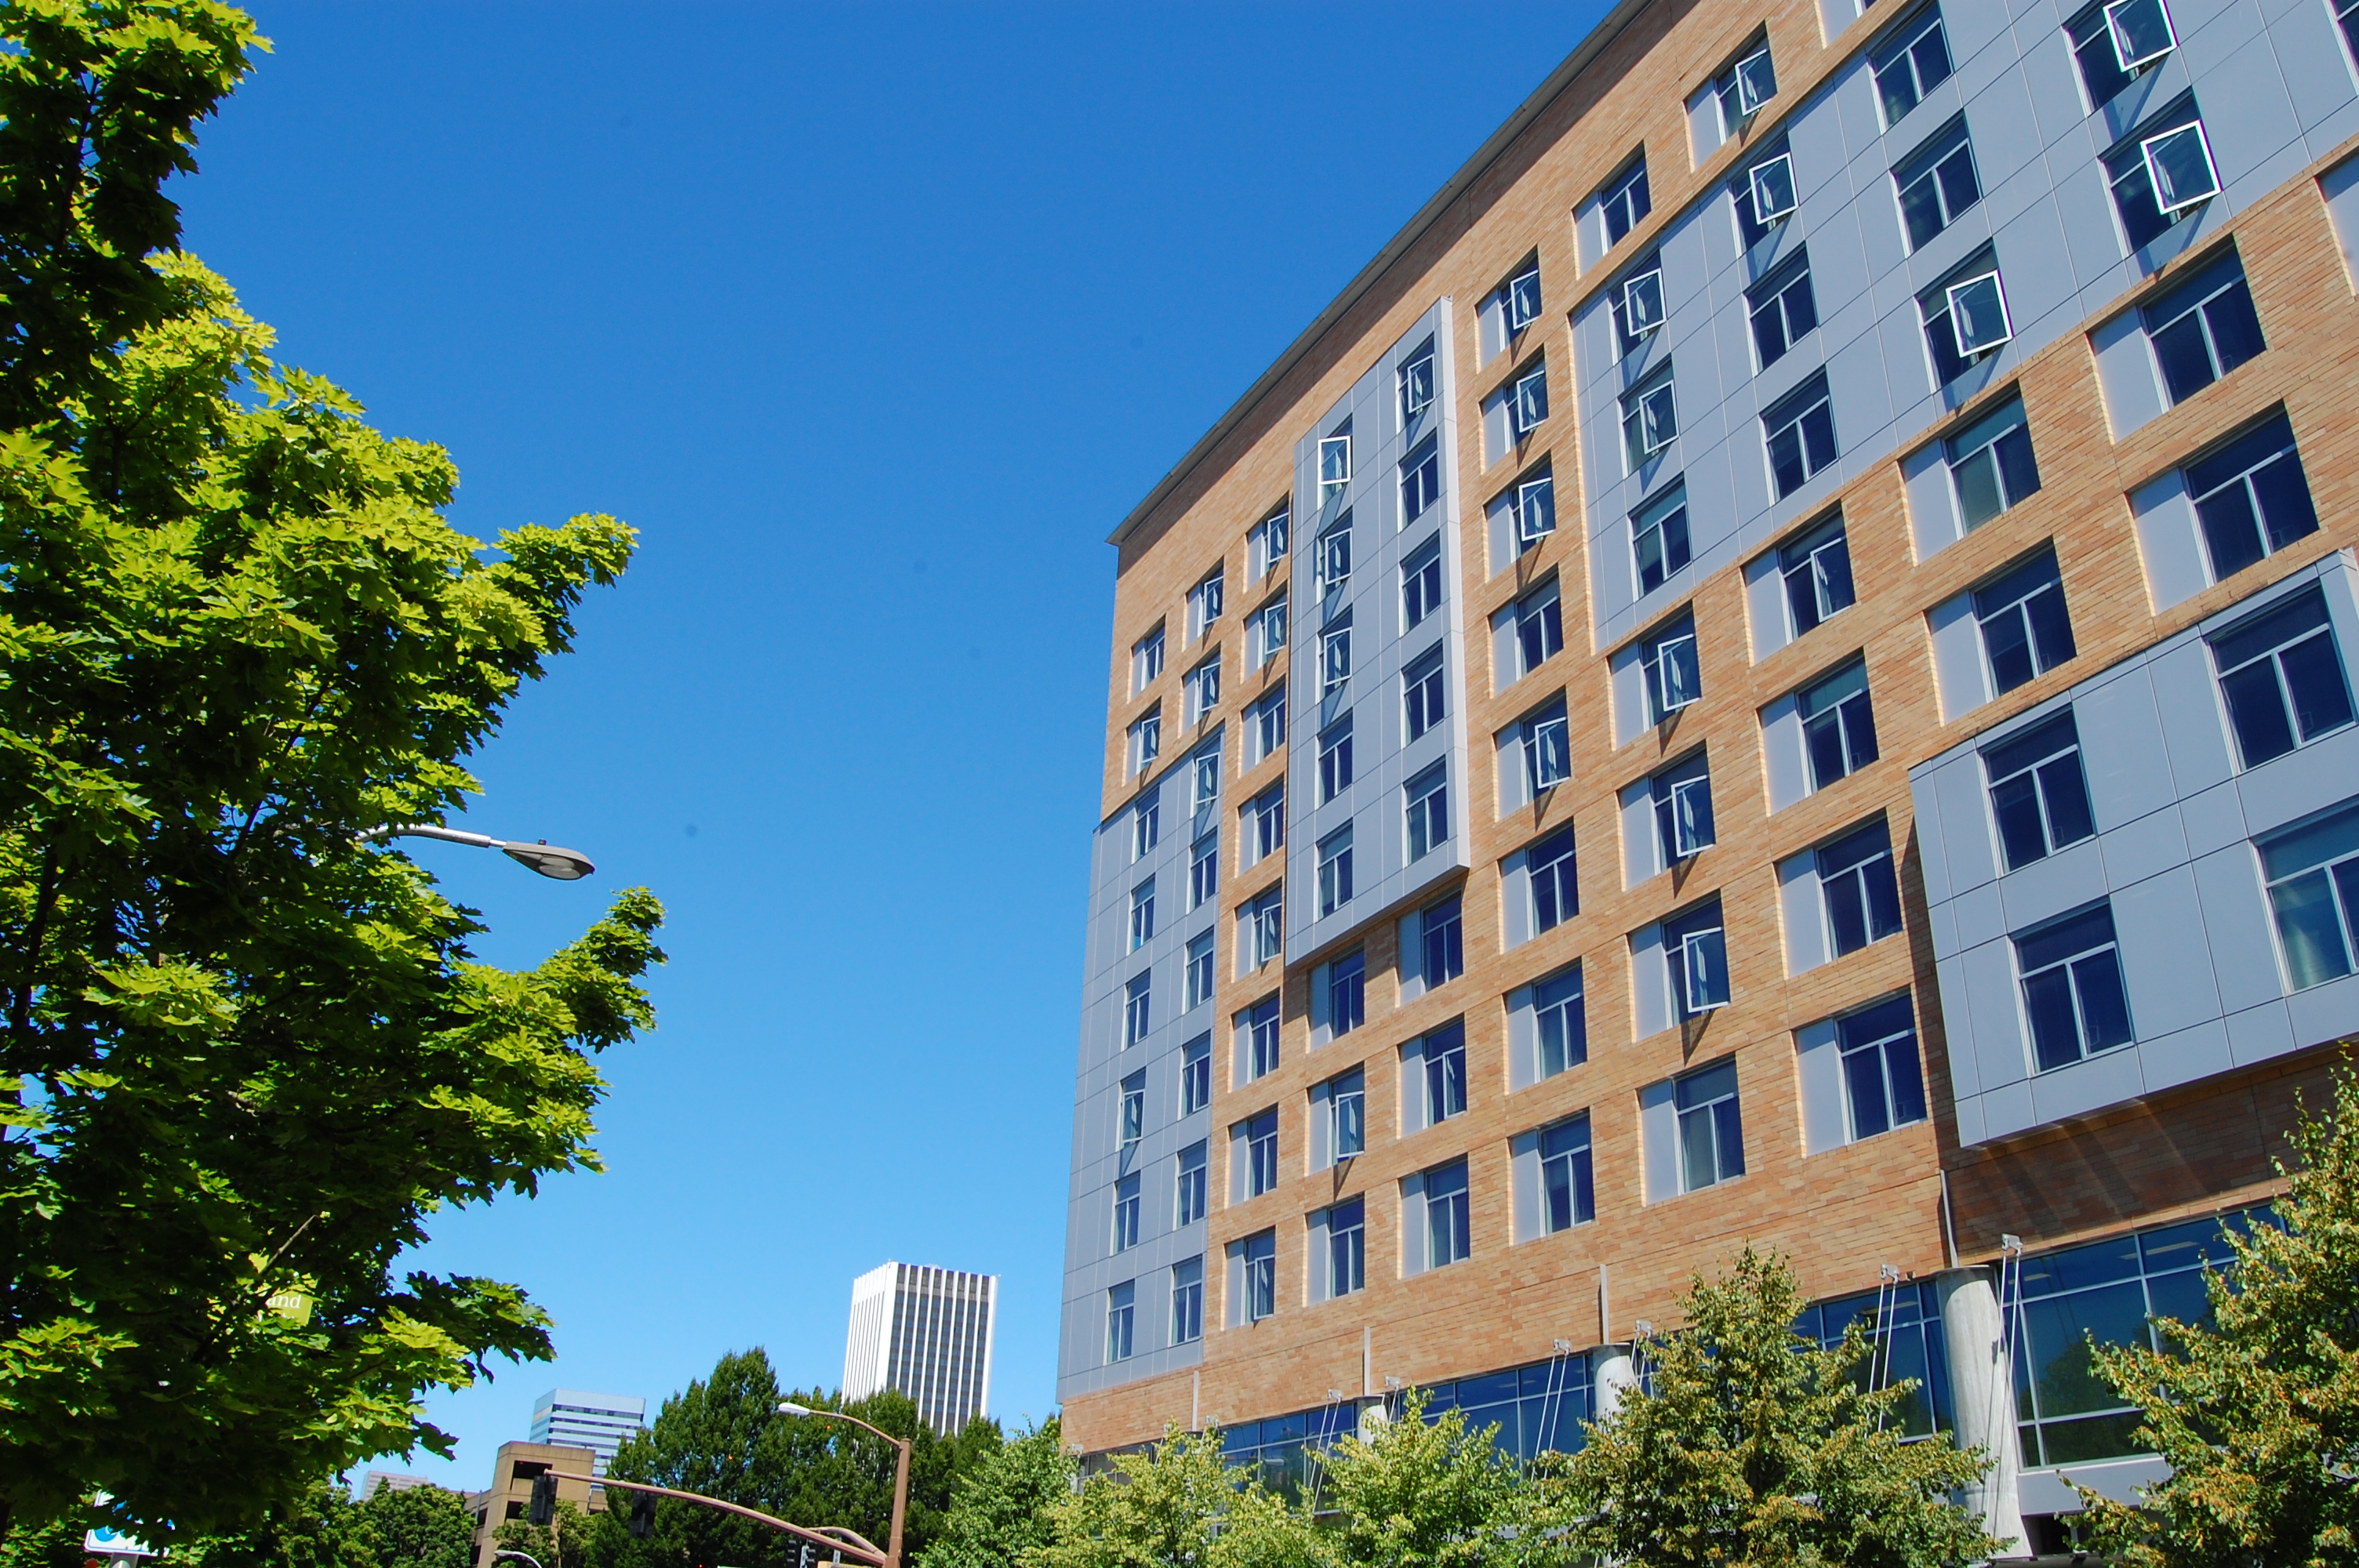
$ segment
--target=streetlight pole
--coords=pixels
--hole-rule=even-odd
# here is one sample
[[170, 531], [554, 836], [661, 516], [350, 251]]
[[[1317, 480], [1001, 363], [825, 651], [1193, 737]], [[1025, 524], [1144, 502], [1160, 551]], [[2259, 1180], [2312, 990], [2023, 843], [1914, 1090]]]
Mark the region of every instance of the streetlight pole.
[[595, 868], [590, 858], [578, 851], [548, 844], [546, 840], [532, 842], [502, 840], [489, 836], [429, 824], [386, 825], [357, 835], [359, 843], [397, 837], [417, 837], [498, 850], [538, 873], [556, 880], [573, 881], [592, 874]]
[[902, 1568], [903, 1534], [913, 1441], [896, 1437], [862, 1420], [838, 1411], [816, 1410], [790, 1401], [781, 1401], [777, 1408], [780, 1414], [836, 1420], [858, 1426], [897, 1447], [898, 1456], [894, 1501], [890, 1522], [885, 1568]]

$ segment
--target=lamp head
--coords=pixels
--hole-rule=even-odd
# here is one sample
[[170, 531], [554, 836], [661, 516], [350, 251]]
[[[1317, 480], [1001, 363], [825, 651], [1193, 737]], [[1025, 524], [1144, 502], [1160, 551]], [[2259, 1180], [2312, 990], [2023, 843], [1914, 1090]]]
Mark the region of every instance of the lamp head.
[[536, 843], [507, 841], [499, 845], [504, 853], [538, 873], [553, 879], [570, 881], [582, 879], [594, 871], [594, 865], [587, 856], [572, 849], [548, 845], [545, 840]]
[[777, 1406], [778, 1413], [796, 1417], [808, 1416], [813, 1413], [808, 1407], [790, 1401], [782, 1401]]

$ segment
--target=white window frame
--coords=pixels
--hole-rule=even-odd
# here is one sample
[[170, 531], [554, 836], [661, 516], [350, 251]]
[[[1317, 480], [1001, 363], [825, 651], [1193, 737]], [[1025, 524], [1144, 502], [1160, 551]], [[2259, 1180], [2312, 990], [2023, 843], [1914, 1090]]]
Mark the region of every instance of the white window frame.
[[[1777, 91], [1774, 79], [1774, 64], [1769, 45], [1765, 41], [1761, 47], [1736, 62], [1732, 69], [1740, 114], [1748, 120], [1776, 96]], [[1769, 62], [1772, 79], [1767, 93], [1759, 92], [1749, 70], [1755, 62]]]
[[1149, 875], [1131, 890], [1128, 914], [1128, 952], [1136, 952], [1153, 939], [1155, 925], [1156, 877]]
[[1351, 642], [1353, 627], [1347, 622], [1322, 632], [1321, 638], [1320, 670], [1322, 697], [1341, 689], [1350, 679], [1352, 659]]
[[[1640, 656], [1642, 680], [1651, 723], [1658, 724], [1675, 713], [1701, 700], [1700, 647], [1692, 621], [1684, 619], [1684, 630], [1656, 634], [1644, 644]], [[1682, 643], [1690, 650], [1687, 667], [1694, 673], [1693, 688], [1677, 703], [1665, 700], [1670, 689], [1661, 672], [1664, 653]]]
[[[1970, 363], [2011, 341], [2015, 332], [2000, 272], [1996, 267], [1947, 286], [1943, 293], [1952, 335], [1961, 358]], [[1965, 316], [1960, 308], [1962, 295], [1986, 283], [1997, 302], [2000, 322], [1999, 336], [1976, 340], [1971, 346], [1966, 341]]]
[[1435, 352], [1430, 343], [1419, 353], [1402, 364], [1397, 373], [1397, 391], [1402, 426], [1405, 429], [1430, 407], [1435, 400]]
[[1546, 362], [1544, 359], [1514, 380], [1510, 394], [1510, 418], [1518, 439], [1527, 437], [1549, 417], [1546, 379]]
[[1340, 433], [1322, 438], [1318, 449], [1319, 478], [1321, 504], [1348, 487], [1352, 478], [1352, 434], [1347, 428]]
[[1504, 312], [1509, 334], [1519, 333], [1538, 321], [1543, 313], [1538, 264], [1535, 263], [1516, 275], [1502, 289]]
[[1216, 988], [1214, 948], [1215, 932], [1209, 928], [1188, 942], [1185, 951], [1185, 976], [1183, 1012], [1211, 1002]]
[[2127, 38], [2119, 24], [2120, 14], [2135, 5], [2147, 4], [2149, 0], [2112, 0], [2104, 8], [2105, 25], [2117, 63], [2125, 74], [2133, 76], [2147, 66], [2164, 58], [2176, 49], [2179, 44], [2173, 21], [2165, 0], [2150, 0], [2159, 16], [2169, 41], [2161, 48], [2134, 58], [2129, 51], [2136, 47]]
[[[1667, 313], [1662, 289], [1662, 269], [1658, 264], [1625, 279], [1621, 286], [1625, 335], [1633, 341], [1651, 334], [1662, 325]], [[1643, 285], [1651, 285], [1652, 314], [1642, 321], [1638, 303]]]
[[1526, 765], [1527, 789], [1533, 796], [1571, 778], [1569, 710], [1560, 702], [1521, 721], [1519, 728]]
[[[2222, 188], [2216, 160], [2210, 146], [2204, 122], [2199, 117], [2184, 124], [2140, 140], [2140, 151], [2158, 211], [2164, 217], [2217, 197]], [[2211, 181], [2209, 189], [2167, 203], [2164, 199], [2165, 181], [2154, 153], [2158, 145], [2190, 134], [2194, 135]]]
[[1672, 365], [1669, 361], [1623, 396], [1621, 419], [1625, 460], [1630, 472], [1653, 460], [1677, 439], [1679, 426]]
[[1165, 629], [1159, 625], [1133, 643], [1132, 693], [1136, 695], [1143, 691], [1159, 676], [1164, 667], [1165, 647]]
[[[1790, 216], [1799, 208], [1799, 188], [1793, 172], [1790, 152], [1781, 152], [1776, 156], [1764, 160], [1748, 170], [1748, 189], [1753, 207], [1753, 216], [1756, 226], [1766, 230]], [[1791, 200], [1783, 207], [1772, 211], [1764, 201], [1763, 177], [1779, 165], [1784, 165], [1787, 191]]]
[[[1516, 486], [1513, 503], [1518, 541], [1527, 547], [1533, 546], [1555, 532], [1556, 524], [1553, 503], [1553, 479], [1551, 472], [1521, 482]], [[1545, 514], [1546, 526], [1534, 530], [1531, 524], [1536, 512]]]

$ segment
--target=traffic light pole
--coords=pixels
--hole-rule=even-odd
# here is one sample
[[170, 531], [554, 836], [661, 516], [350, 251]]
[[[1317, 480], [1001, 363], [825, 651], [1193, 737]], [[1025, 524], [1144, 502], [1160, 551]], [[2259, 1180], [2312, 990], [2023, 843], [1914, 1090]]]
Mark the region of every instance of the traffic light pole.
[[891, 1560], [887, 1552], [847, 1527], [803, 1527], [746, 1507], [701, 1494], [611, 1476], [601, 1477], [550, 1471], [543, 1473], [558, 1479], [584, 1482], [595, 1487], [624, 1489], [675, 1498], [743, 1517], [876, 1568], [886, 1568]]

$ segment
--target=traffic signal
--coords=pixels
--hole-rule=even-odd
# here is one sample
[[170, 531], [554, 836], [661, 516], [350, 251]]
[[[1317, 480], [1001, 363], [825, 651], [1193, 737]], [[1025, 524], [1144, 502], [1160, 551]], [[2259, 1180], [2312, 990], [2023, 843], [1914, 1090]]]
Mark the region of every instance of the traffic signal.
[[633, 1538], [644, 1540], [652, 1535], [656, 1520], [657, 1495], [649, 1492], [633, 1492], [627, 1530]]
[[547, 1527], [552, 1522], [557, 1498], [558, 1483], [555, 1476], [545, 1473], [534, 1478], [527, 1515], [528, 1522], [537, 1527]]

